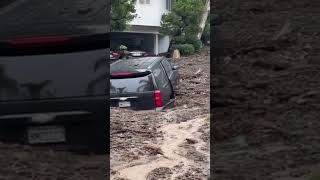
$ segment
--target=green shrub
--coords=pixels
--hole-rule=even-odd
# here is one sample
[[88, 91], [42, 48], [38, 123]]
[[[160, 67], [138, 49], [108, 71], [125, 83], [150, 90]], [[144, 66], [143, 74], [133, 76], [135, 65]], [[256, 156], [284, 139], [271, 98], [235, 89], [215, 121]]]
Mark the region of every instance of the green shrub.
[[[181, 46], [183, 45], [179, 44], [173, 44], [171, 48], [172, 50], [172, 51], [176, 49], [179, 49], [177, 50], [181, 51]], [[180, 51], [180, 53], [181, 53], [181, 52]]]
[[197, 40], [192, 43], [194, 47], [196, 52], [197, 52], [202, 49], [203, 45], [203, 44], [201, 40]]
[[193, 45], [191, 44], [176, 44], [178, 45], [174, 45], [174, 48], [179, 50], [182, 55], [190, 55], [194, 53], [195, 53], [195, 49]]
[[187, 35], [186, 38], [186, 42], [190, 44], [194, 43], [198, 38], [197, 37], [194, 33], [193, 35]]
[[196, 37], [191, 37], [189, 38], [185, 41], [189, 44], [192, 44], [196, 52], [198, 52], [203, 46], [203, 44], [201, 40], [200, 40]]
[[182, 44], [186, 43], [186, 39], [185, 36], [178, 36], [174, 37], [174, 40], [176, 44]]

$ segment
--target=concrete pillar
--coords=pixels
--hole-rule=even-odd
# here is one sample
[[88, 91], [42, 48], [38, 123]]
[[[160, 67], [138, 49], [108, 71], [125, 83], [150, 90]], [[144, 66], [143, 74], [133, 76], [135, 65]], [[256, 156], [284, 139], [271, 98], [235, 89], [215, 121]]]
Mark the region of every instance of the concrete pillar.
[[154, 54], [157, 55], [159, 54], [159, 35], [157, 34], [155, 34], [154, 39]]

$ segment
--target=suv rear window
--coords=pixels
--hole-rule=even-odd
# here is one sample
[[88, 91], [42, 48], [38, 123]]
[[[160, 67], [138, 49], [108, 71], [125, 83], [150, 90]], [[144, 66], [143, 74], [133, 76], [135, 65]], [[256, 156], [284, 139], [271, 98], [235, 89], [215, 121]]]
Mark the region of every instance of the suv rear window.
[[119, 93], [130, 93], [143, 92], [154, 91], [154, 87], [152, 77], [152, 75], [147, 75], [149, 76], [130, 78], [112, 79], [110, 79], [110, 93], [114, 93], [112, 94]]
[[[110, 17], [108, 12], [109, 12], [110, 5], [104, 0], [56, 0], [52, 1], [30, 0], [1, 0], [0, 5], [1, 16], [0, 17], [1, 26], [0, 31], [0, 40], [30, 37], [61, 36], [74, 36], [105, 33], [109, 32], [109, 27], [110, 25], [108, 20]], [[4, 10], [2, 9], [9, 5], [11, 7]]]

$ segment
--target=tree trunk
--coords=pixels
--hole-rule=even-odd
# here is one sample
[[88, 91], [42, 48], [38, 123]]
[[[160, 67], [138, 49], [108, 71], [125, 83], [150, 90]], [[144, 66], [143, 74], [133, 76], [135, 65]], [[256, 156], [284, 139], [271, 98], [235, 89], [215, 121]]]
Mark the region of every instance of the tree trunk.
[[210, 0], [206, 0], [205, 8], [202, 16], [201, 21], [199, 25], [200, 29], [200, 32], [198, 34], [198, 39], [200, 39], [204, 30], [206, 23], [210, 10]]

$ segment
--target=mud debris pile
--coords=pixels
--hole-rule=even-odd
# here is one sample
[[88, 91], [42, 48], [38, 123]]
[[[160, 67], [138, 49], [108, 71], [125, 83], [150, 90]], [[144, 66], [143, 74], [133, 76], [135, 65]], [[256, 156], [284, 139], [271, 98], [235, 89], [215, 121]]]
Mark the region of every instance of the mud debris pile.
[[319, 119], [320, 95], [320, 68], [319, 59], [320, 35], [318, 30], [320, 26], [320, 3], [314, 0], [300, 1], [279, 1], [257, 2], [252, 0], [238, 1], [225, 1], [217, 0], [212, 10], [223, 15], [225, 22], [219, 28], [223, 35], [225, 50], [225, 58], [219, 68], [219, 72], [212, 72], [211, 81], [214, 88], [212, 107], [213, 127], [212, 131], [214, 140], [214, 156], [215, 178], [235, 180], [242, 179], [250, 180], [258, 179], [262, 180], [273, 179], [308, 179], [317, 169], [320, 160], [319, 131], [320, 123]]

